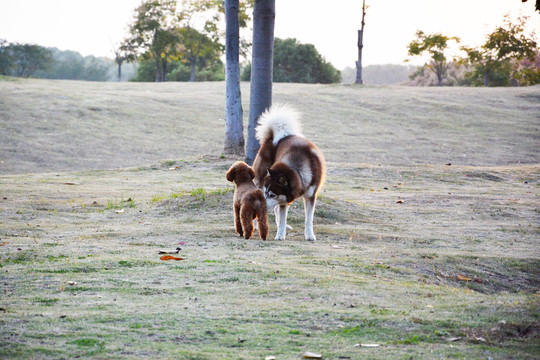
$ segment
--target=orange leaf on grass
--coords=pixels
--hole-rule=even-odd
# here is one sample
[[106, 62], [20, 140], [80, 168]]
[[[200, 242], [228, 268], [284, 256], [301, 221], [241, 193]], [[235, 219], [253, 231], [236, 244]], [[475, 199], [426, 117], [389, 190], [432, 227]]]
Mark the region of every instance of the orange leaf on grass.
[[178, 260], [176, 261], [180, 260], [184, 260], [183, 258], [171, 256], [172, 255], [165, 255], [161, 257], [160, 256], [160, 260]]
[[457, 280], [464, 281], [471, 281], [472, 279], [468, 277], [458, 274], [457, 276]]

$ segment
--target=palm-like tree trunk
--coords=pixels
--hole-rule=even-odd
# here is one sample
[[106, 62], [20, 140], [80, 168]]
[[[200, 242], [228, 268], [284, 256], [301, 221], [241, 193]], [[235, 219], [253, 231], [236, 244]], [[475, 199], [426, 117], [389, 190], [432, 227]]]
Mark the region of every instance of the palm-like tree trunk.
[[361, 28], [358, 32], [358, 41], [357, 45], [358, 49], [358, 59], [356, 63], [356, 76], [355, 83], [358, 84], [363, 84], [362, 71], [362, 60], [363, 42], [363, 38], [365, 23], [365, 0], [363, 2], [362, 11]]
[[239, 57], [239, 19], [238, 15], [239, 7], [239, 0], [225, 0], [226, 34], [226, 67], [225, 71], [226, 93], [225, 126], [225, 140], [224, 153], [245, 156], [243, 129], [243, 110], [241, 102], [240, 76]]
[[253, 37], [252, 56], [249, 118], [248, 129], [247, 146], [246, 163], [252, 164], [260, 146], [259, 142], [255, 137], [255, 129], [258, 123], [259, 116], [272, 105], [273, 50], [274, 40], [275, 0], [255, 0], [253, 18]]

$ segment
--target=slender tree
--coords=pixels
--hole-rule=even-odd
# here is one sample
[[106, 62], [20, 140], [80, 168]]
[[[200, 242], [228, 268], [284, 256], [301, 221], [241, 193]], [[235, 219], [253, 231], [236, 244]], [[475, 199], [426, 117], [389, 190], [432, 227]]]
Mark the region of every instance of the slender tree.
[[243, 129], [243, 110], [241, 100], [240, 77], [239, 54], [239, 0], [225, 0], [226, 38], [225, 50], [226, 52], [226, 67], [225, 71], [226, 93], [225, 126], [225, 140], [224, 153], [245, 156]]
[[365, 0], [363, 0], [362, 11], [361, 28], [358, 32], [358, 45], [357, 43], [358, 51], [358, 59], [356, 63], [356, 78], [355, 83], [358, 84], [363, 84], [362, 73], [362, 60], [363, 42], [363, 38], [365, 23], [365, 17], [366, 11]]
[[11, 47], [7, 40], [1, 39], [0, 40], [0, 75], [9, 75], [10, 68], [13, 60], [12, 57]]
[[117, 65], [117, 81], [120, 82], [122, 78], [122, 66], [124, 62], [135, 61], [134, 50], [129, 48], [131, 44], [125, 43], [117, 46], [113, 46], [113, 51], [115, 55], [115, 62]]
[[253, 37], [250, 98], [250, 104], [248, 130], [246, 158], [246, 163], [252, 164], [260, 146], [258, 141], [255, 136], [255, 129], [258, 123], [259, 116], [272, 105], [273, 52], [274, 38], [275, 4], [275, 0], [255, 0], [253, 16]]
[[460, 38], [446, 36], [439, 33], [431, 34], [426, 34], [422, 31], [418, 30], [416, 34], [417, 38], [410, 43], [408, 47], [408, 52], [409, 56], [419, 56], [426, 52], [431, 56], [431, 61], [425, 66], [437, 76], [438, 86], [442, 86], [443, 81], [447, 75], [448, 64], [447, 59], [444, 53], [448, 46], [448, 42], [452, 40], [458, 43]]

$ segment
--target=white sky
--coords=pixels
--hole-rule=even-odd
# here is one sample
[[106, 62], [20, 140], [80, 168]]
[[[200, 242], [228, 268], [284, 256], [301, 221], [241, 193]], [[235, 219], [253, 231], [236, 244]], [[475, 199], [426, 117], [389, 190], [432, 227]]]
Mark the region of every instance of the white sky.
[[[540, 36], [540, 14], [534, 11], [534, 0], [523, 3], [519, 0], [365, 0], [368, 6], [364, 39], [363, 65], [378, 64], [401, 64], [407, 57], [407, 45], [414, 37], [416, 30], [422, 30], [427, 33], [441, 32], [445, 35], [461, 37], [463, 44], [474, 46], [482, 44], [486, 34], [494, 30], [502, 21], [504, 15], [510, 13], [514, 19], [519, 15], [528, 15], [530, 29]], [[89, 55], [113, 57], [112, 43], [118, 43], [124, 38], [128, 23], [132, 20], [133, 11], [143, 0], [1, 0], [0, 13], [0, 38], [9, 42], [30, 43], [67, 50], [79, 51], [84, 56]], [[314, 44], [318, 51], [339, 70], [347, 66], [354, 67], [357, 54], [357, 31], [360, 26], [362, 0], [276, 0], [276, 15], [275, 36], [282, 38], [296, 37], [300, 42]]]

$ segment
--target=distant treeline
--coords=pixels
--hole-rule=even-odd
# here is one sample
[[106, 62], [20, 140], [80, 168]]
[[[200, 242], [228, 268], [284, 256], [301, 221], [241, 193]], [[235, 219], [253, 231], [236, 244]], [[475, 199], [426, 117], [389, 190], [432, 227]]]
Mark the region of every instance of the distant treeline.
[[[62, 51], [56, 48], [45, 48], [37, 45], [29, 44], [8, 43], [6, 40], [0, 40], [0, 75], [19, 77], [96, 81], [118, 81], [115, 61], [104, 57], [87, 56], [83, 57], [80, 53], [73, 51]], [[131, 79], [134, 75], [136, 68], [135, 64], [128, 64], [123, 66], [122, 82]]]
[[[115, 62], [111, 59], [103, 57], [88, 56], [84, 57], [78, 52], [68, 50], [64, 51], [54, 48], [48, 48], [47, 50], [51, 51], [53, 58], [53, 62], [48, 68], [36, 71], [33, 77], [37, 78], [58, 79], [82, 80], [91, 81], [118, 81]], [[121, 81], [126, 81], [132, 78], [136, 69], [133, 64], [127, 64], [122, 67], [123, 72]]]
[[[364, 84], [371, 85], [390, 85], [405, 84], [409, 82], [409, 76], [416, 71], [417, 67], [412, 65], [403, 65], [388, 64], [384, 65], [371, 65], [363, 67], [362, 74]], [[347, 67], [341, 72], [343, 84], [354, 84], [356, 77], [356, 68]]]
[[[56, 48], [45, 48], [37, 45], [10, 43], [0, 39], [0, 74], [5, 76], [92, 81], [119, 81], [116, 61], [105, 57], [84, 56], [74, 51], [63, 51]], [[324, 60], [312, 45], [299, 44], [295, 39], [276, 39], [274, 66], [274, 82], [324, 83], [341, 82], [346, 85], [354, 83], [357, 69], [348, 67], [340, 72]], [[433, 86], [437, 85], [437, 79], [434, 73], [430, 71], [427, 64], [422, 66], [385, 64], [387, 65], [370, 65], [363, 68], [364, 85], [392, 85]], [[483, 86], [483, 73], [469, 65], [454, 61], [448, 65], [447, 76], [443, 82], [443, 86]], [[155, 81], [155, 63], [150, 60], [143, 60], [139, 62], [123, 63], [121, 81], [136, 81], [151, 82]], [[195, 81], [222, 81], [224, 77], [223, 63], [219, 59], [212, 62], [200, 57]], [[490, 71], [490, 86], [519, 86], [523, 84], [515, 80], [515, 72], [510, 61]], [[169, 64], [166, 75], [166, 81], [189, 81], [190, 70], [188, 65], [180, 61], [174, 61]], [[533, 61], [521, 60], [518, 65], [528, 70], [528, 85], [540, 83], [540, 52]], [[249, 81], [250, 64], [245, 64], [242, 80]]]

